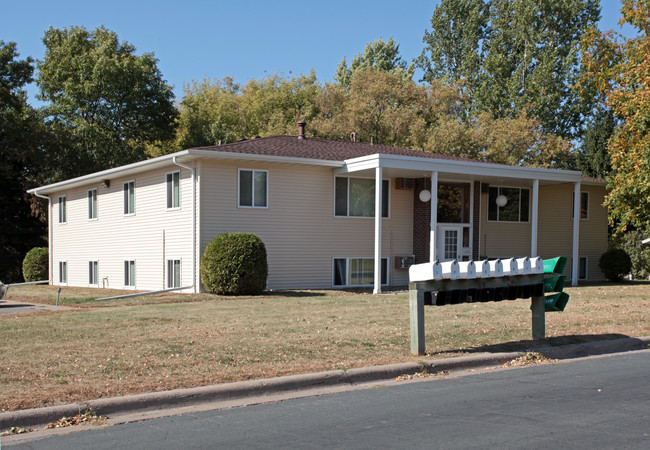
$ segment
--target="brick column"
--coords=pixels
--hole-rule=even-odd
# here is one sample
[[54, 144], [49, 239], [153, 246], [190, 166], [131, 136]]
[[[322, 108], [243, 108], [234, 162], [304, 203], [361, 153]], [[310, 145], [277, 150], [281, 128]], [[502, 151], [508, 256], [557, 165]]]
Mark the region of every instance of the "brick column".
[[430, 213], [431, 209], [431, 202], [423, 202], [418, 198], [421, 191], [430, 187], [430, 179], [423, 178], [416, 180], [414, 192], [413, 223], [413, 252], [416, 264], [429, 262], [430, 229], [431, 219]]

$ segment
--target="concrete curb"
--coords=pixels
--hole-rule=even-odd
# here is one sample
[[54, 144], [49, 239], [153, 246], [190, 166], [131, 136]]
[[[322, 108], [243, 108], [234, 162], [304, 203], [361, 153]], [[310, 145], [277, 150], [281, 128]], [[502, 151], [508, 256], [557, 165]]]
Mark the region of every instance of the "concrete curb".
[[[428, 373], [463, 370], [501, 365], [526, 353], [524, 350], [515, 352], [488, 353], [444, 359], [438, 359], [368, 367], [346, 370], [338, 370], [257, 380], [141, 394], [93, 400], [85, 403], [78, 403], [0, 413], [0, 431], [14, 426], [25, 427], [38, 427], [57, 420], [65, 416], [72, 416], [91, 409], [101, 415], [108, 416], [129, 413], [135, 413], [174, 408], [180, 408], [212, 402], [225, 401], [277, 394], [293, 391], [305, 391], [334, 386], [349, 386], [367, 383], [391, 380], [401, 375], [412, 375], [426, 369]], [[566, 359], [643, 349], [650, 346], [650, 336], [636, 338], [628, 338], [527, 350], [541, 353], [547, 357], [555, 359]]]

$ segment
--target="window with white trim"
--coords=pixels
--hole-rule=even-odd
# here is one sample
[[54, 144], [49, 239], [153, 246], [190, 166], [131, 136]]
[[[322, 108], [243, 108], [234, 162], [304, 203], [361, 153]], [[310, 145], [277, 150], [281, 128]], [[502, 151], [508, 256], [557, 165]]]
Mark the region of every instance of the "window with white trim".
[[262, 170], [251, 170], [239, 169], [239, 207], [264, 208], [268, 207], [268, 171]]
[[[589, 192], [580, 192], [580, 218], [586, 220], [589, 216]], [[572, 195], [572, 207], [571, 211], [572, 211], [571, 217], [574, 218], [575, 202], [575, 196]]]
[[181, 261], [177, 260], [169, 259], [167, 262], [167, 288], [176, 288], [181, 287]]
[[[530, 189], [526, 188], [500, 187], [496, 187], [490, 186], [488, 192], [488, 221], [513, 222], [529, 222], [530, 198]], [[500, 196], [504, 196], [506, 203], [502, 206], [497, 205], [497, 200]]]
[[65, 261], [60, 261], [59, 264], [59, 283], [62, 284], [67, 284], [67, 262]]
[[59, 223], [63, 224], [67, 222], [67, 216], [66, 218], [67, 213], [66, 208], [66, 196], [64, 195], [58, 197], [58, 212], [59, 214], [58, 219], [58, 223]]
[[[333, 286], [368, 286], [374, 284], [374, 258], [334, 258], [333, 263]], [[388, 285], [388, 258], [382, 258], [381, 265], [381, 285]]]
[[587, 280], [588, 266], [588, 261], [587, 257], [580, 257], [579, 259], [578, 274], [578, 279], [581, 280]]
[[172, 209], [180, 207], [180, 171], [170, 173], [166, 174], [166, 181], [167, 203], [167, 209]]
[[98, 286], [98, 261], [89, 261], [88, 268], [88, 284], [92, 286]]
[[90, 220], [97, 219], [97, 189], [92, 189], [87, 191], [88, 207], [88, 219]]
[[130, 215], [135, 214], [135, 181], [131, 181], [123, 183], [124, 203], [124, 215]]
[[[335, 182], [335, 216], [344, 217], [375, 217], [375, 180], [370, 178], [336, 177]], [[389, 214], [389, 189], [390, 185], [389, 180], [382, 180], [382, 217], [388, 218]]]
[[135, 287], [135, 260], [124, 260], [124, 287]]

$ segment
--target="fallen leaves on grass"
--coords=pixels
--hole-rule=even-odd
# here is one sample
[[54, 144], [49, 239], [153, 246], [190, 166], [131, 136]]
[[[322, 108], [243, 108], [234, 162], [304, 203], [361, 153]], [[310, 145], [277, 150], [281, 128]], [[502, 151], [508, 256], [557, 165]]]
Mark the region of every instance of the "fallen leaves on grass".
[[507, 362], [502, 367], [515, 367], [546, 363], [553, 363], [558, 361], [554, 359], [548, 358], [541, 354], [536, 352], [529, 352], [519, 357]]
[[435, 373], [419, 372], [412, 374], [407, 374], [401, 375], [395, 378], [396, 381], [403, 381], [410, 380], [418, 378], [428, 378], [438, 376], [444, 376], [449, 375], [449, 371], [442, 371]]
[[34, 430], [30, 428], [12, 427], [11, 428], [7, 430], [0, 433], [0, 436], [5, 436], [21, 434], [27, 433], [32, 431]]
[[45, 428], [47, 429], [60, 428], [83, 424], [95, 424], [95, 425], [104, 423], [107, 418], [103, 416], [99, 416], [93, 411], [88, 411], [82, 414], [78, 414], [74, 416], [68, 417], [63, 417], [60, 419], [47, 425]]

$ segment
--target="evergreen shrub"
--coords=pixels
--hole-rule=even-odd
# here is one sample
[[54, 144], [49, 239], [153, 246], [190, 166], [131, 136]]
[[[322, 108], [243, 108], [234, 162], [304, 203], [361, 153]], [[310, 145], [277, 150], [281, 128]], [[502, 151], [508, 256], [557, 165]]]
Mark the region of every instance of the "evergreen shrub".
[[34, 247], [26, 255], [23, 261], [22, 271], [25, 282], [48, 280], [49, 256], [49, 252], [47, 247]]
[[622, 281], [623, 277], [630, 273], [632, 267], [632, 263], [629, 255], [623, 249], [612, 249], [602, 255], [599, 261], [599, 268], [608, 280], [616, 282]]
[[259, 295], [264, 291], [268, 272], [267, 255], [265, 245], [257, 235], [249, 233], [225, 233], [218, 236], [211, 241], [202, 255], [200, 268], [203, 285], [208, 292], [221, 295]]

